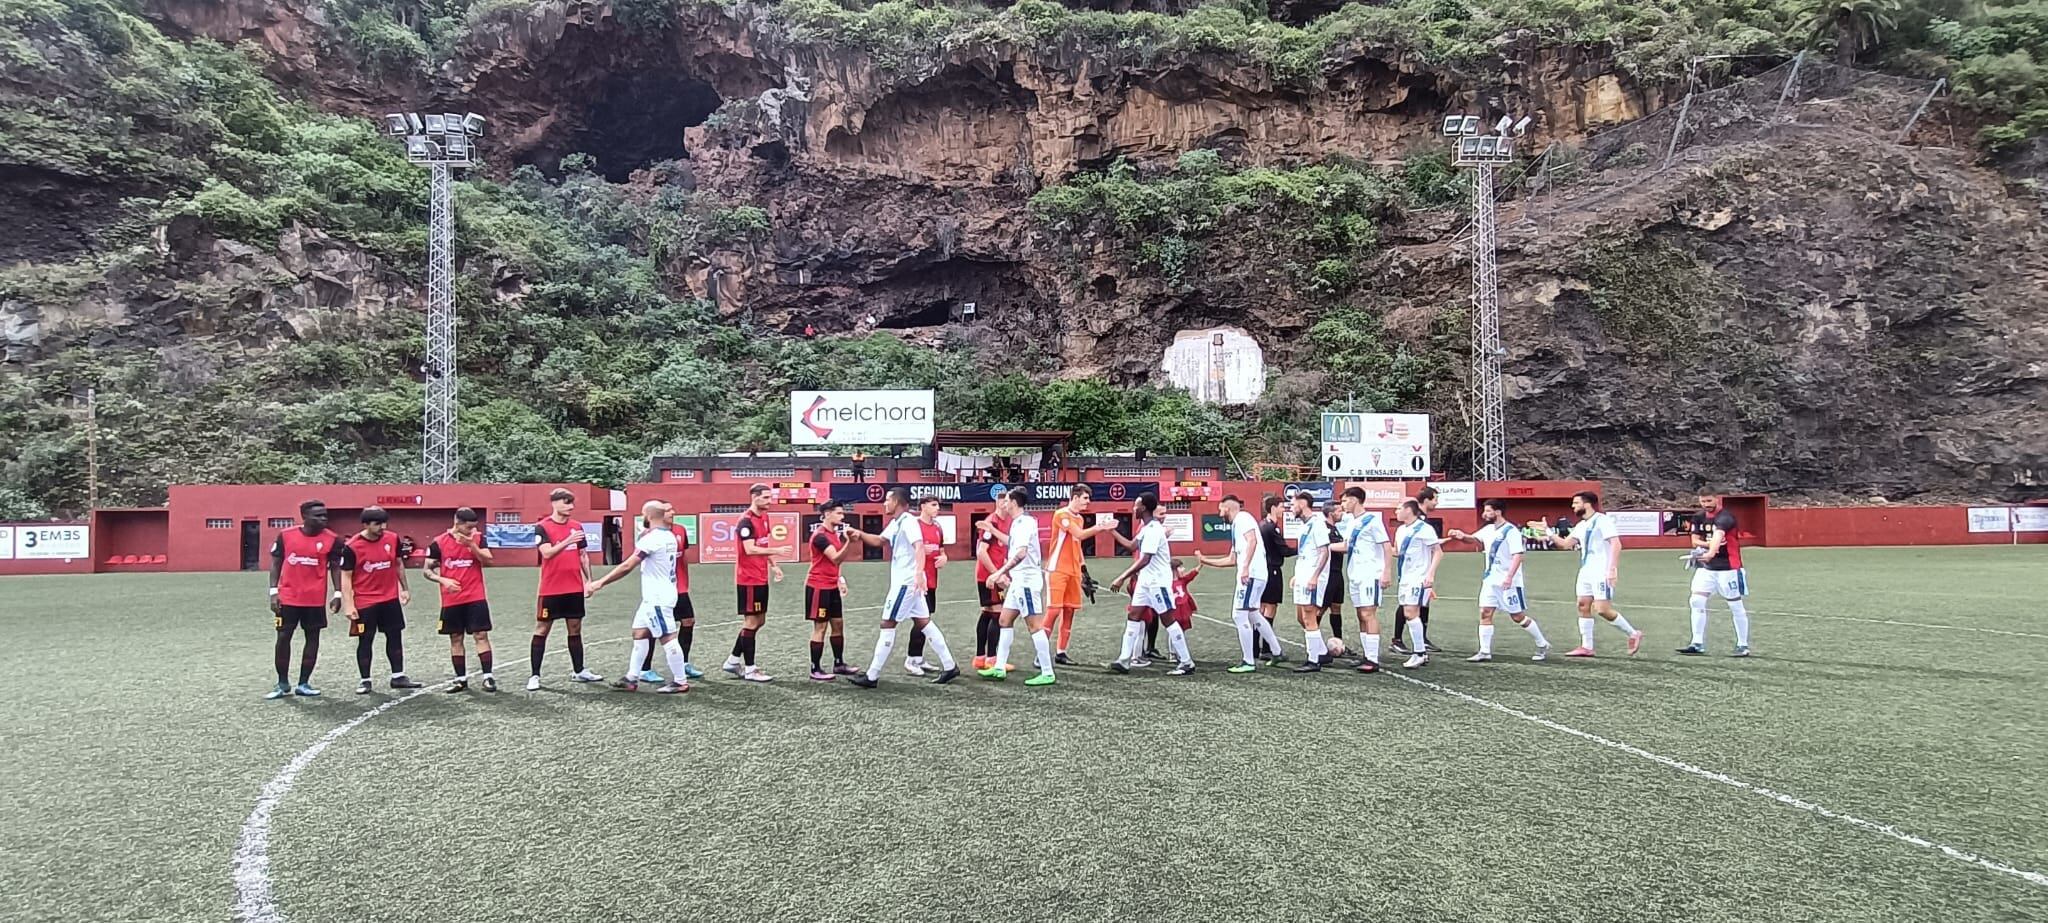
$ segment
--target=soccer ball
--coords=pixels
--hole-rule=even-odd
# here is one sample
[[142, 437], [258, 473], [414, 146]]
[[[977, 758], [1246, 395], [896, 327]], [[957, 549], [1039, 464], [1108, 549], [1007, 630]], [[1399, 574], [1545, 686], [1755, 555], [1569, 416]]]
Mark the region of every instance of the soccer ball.
[[1326, 644], [1328, 651], [1331, 656], [1343, 656], [1347, 648], [1341, 638], [1332, 637], [1326, 640]]

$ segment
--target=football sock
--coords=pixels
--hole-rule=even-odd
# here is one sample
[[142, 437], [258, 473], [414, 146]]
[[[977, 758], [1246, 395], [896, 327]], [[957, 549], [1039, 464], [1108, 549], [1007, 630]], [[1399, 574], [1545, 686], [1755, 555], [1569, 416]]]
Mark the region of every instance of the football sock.
[[1482, 624], [1479, 628], [1479, 653], [1488, 654], [1492, 653], [1492, 645], [1496, 626], [1489, 624]]
[[1381, 637], [1377, 634], [1363, 634], [1362, 638], [1364, 655], [1367, 660], [1377, 663], [1380, 658]]
[[480, 650], [477, 655], [481, 670], [484, 675], [489, 676], [493, 673], [493, 651], [489, 650]]
[[926, 643], [926, 636], [920, 632], [913, 631], [907, 645], [907, 658], [913, 662], [921, 662], [924, 656]]
[[287, 683], [288, 679], [291, 659], [291, 640], [292, 632], [288, 629], [277, 629], [274, 651], [275, 669], [278, 683]]
[[1318, 662], [1328, 652], [1319, 629], [1304, 629], [1304, 646], [1307, 659], [1311, 662]]
[[1076, 613], [1072, 610], [1068, 610], [1059, 618], [1058, 641], [1058, 650], [1065, 651], [1069, 648], [1070, 640]]
[[460, 679], [467, 677], [466, 668], [466, 657], [460, 653], [453, 653], [451, 659], [455, 676]]
[[748, 629], [742, 628], [740, 635], [740, 643], [743, 648], [741, 654], [746, 667], [752, 668], [755, 664], [755, 659], [757, 640], [757, 629]]
[[374, 649], [374, 632], [366, 631], [358, 638], [356, 657], [360, 678], [366, 680], [370, 678], [372, 657]]
[[[1050, 643], [1048, 633], [1042, 629], [1031, 633], [1031, 637], [1034, 645], [1036, 665], [1041, 673], [1051, 675], [1054, 671], [1054, 663], [1050, 648]], [[1006, 662], [999, 656], [996, 662], [999, 665]]]
[[927, 641], [932, 651], [937, 655], [941, 668], [948, 671], [957, 669], [957, 662], [951, 654], [942, 631], [935, 622], [927, 621], [919, 635]]
[[995, 649], [995, 633], [999, 624], [996, 616], [985, 612], [977, 620], [976, 639], [977, 643], [975, 653], [977, 657], [993, 656]]
[[541, 675], [542, 666], [547, 640], [544, 636], [533, 635], [530, 642], [530, 661], [531, 675], [536, 676]]
[[1179, 664], [1186, 665], [1193, 663], [1186, 641], [1185, 633], [1178, 624], [1170, 624], [1167, 628], [1167, 633], [1170, 646]]
[[876, 645], [874, 657], [865, 673], [870, 681], [879, 681], [882, 670], [890, 658], [896, 640], [897, 628], [884, 628], [880, 630]]
[[1418, 619], [1410, 624], [1410, 639], [1412, 643], [1412, 650], [1417, 653], [1426, 653], [1426, 625]]
[[1255, 633], [1250, 620], [1257, 617], [1255, 613], [1244, 610], [1234, 610], [1233, 615], [1233, 620], [1240, 644], [1242, 662], [1251, 663], [1255, 659], [1254, 644]]
[[303, 685], [309, 683], [317, 661], [319, 649], [320, 629], [305, 629], [304, 634], [304, 644], [301, 656], [299, 678], [299, 683]]
[[1708, 609], [1708, 597], [1695, 595], [1690, 598], [1691, 626], [1691, 644], [1704, 647], [1706, 641], [1706, 636], [1709, 616]]
[[1582, 616], [1578, 619], [1583, 648], [1590, 650], [1594, 648], [1596, 620], [1591, 617]]
[[1534, 617], [1527, 617], [1521, 622], [1521, 627], [1530, 634], [1532, 638], [1539, 647], [1547, 645], [1547, 640]]
[[[585, 654], [583, 638], [580, 632], [571, 632], [567, 639], [567, 645], [572, 664], [572, 669], [579, 674], [585, 671]], [[536, 658], [535, 665], [537, 670], [539, 662]]]
[[1253, 627], [1266, 646], [1267, 651], [1274, 657], [1284, 655], [1284, 649], [1274, 629], [1272, 621], [1262, 616], [1251, 619]]
[[651, 639], [643, 638], [634, 638], [624, 678], [626, 682], [635, 682], [646, 669], [646, 664], [651, 652]]
[[821, 670], [821, 663], [825, 645], [822, 640], [814, 640], [809, 643], [811, 663], [813, 672], [817, 672]]
[[1426, 629], [1429, 623], [1430, 615], [1430, 606], [1425, 604], [1420, 607], [1420, 623], [1422, 627]]
[[1126, 620], [1126, 631], [1120, 649], [1119, 661], [1128, 662], [1135, 659], [1141, 651], [1138, 645], [1142, 644], [1144, 631], [1142, 622], [1135, 620]]
[[651, 646], [639, 660], [638, 672], [646, 672], [652, 670], [653, 654]]
[[[993, 666], [998, 668], [1007, 661], [1013, 644], [1015, 627], [999, 627], [995, 645]], [[1034, 633], [1034, 638], [1042, 640], [1045, 632]]]
[[686, 659], [682, 653], [681, 646], [674, 638], [662, 643], [671, 674], [671, 681], [680, 684], [687, 681], [687, 675], [685, 669]]
[[403, 661], [404, 657], [402, 635], [397, 632], [385, 632], [385, 639], [386, 655], [393, 675], [403, 675], [404, 671]]
[[1744, 600], [1737, 599], [1728, 601], [1735, 629], [1737, 646], [1745, 647], [1749, 646], [1749, 621]]
[[678, 634], [678, 642], [683, 651], [687, 663], [691, 653], [694, 631], [694, 624], [685, 624], [680, 627]]
[[1625, 617], [1616, 612], [1613, 622], [1616, 628], [1625, 635], [1632, 635], [1635, 630]]
[[1158, 618], [1148, 618], [1145, 622], [1145, 651], [1156, 650], [1159, 630]]
[[844, 655], [845, 639], [843, 633], [839, 634], [833, 634], [829, 636], [829, 642], [835, 665], [845, 663]]

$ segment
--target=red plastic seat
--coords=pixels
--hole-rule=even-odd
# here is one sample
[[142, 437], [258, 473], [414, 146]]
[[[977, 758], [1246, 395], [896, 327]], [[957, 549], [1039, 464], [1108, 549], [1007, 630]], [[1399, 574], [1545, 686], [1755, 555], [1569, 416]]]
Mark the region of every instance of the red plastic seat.
[[114, 566], [121, 563], [119, 555], [110, 555], [104, 562], [105, 565], [110, 566]]
[[147, 563], [158, 565], [162, 565], [167, 564], [167, 555], [163, 554], [157, 554], [150, 557]]
[[139, 555], [124, 555], [119, 563], [123, 565], [136, 565], [142, 563]]

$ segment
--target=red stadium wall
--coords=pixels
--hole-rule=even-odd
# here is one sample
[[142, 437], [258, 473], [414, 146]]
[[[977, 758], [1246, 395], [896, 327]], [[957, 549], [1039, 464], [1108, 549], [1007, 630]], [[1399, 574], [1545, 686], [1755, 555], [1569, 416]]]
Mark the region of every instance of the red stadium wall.
[[88, 544], [83, 554], [70, 558], [47, 558], [22, 556], [26, 550], [15, 545], [19, 530], [30, 528], [88, 527], [89, 523], [73, 522], [36, 522], [32, 523], [0, 522], [0, 529], [8, 530], [5, 555], [0, 557], [0, 576], [16, 575], [90, 573], [94, 570], [93, 546], [97, 537], [88, 532]]
[[[1771, 545], [1781, 547], [1885, 545], [1947, 545], [2014, 544], [2015, 535], [2009, 532], [1972, 533], [1968, 530], [1967, 507], [1893, 507], [1817, 508], [1775, 508], [1770, 511]], [[2017, 544], [2048, 544], [2048, 532], [2018, 532]]]
[[135, 509], [103, 509], [94, 512], [92, 521], [96, 569], [102, 572], [163, 571], [168, 569], [168, 553], [170, 537], [169, 510], [164, 508], [139, 508]]

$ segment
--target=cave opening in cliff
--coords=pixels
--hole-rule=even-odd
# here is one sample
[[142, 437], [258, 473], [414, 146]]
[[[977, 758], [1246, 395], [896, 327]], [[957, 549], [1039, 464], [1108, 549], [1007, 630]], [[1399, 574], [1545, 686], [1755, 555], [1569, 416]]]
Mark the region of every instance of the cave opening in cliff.
[[889, 314], [880, 320], [878, 326], [887, 329], [909, 329], [944, 325], [950, 322], [953, 302], [940, 300], [913, 305], [904, 305], [902, 310]]
[[711, 84], [677, 72], [631, 71], [611, 75], [599, 88], [578, 139], [579, 149], [595, 158], [598, 171], [612, 182], [624, 182], [635, 171], [659, 162], [687, 157], [683, 130], [702, 124], [723, 102]]

